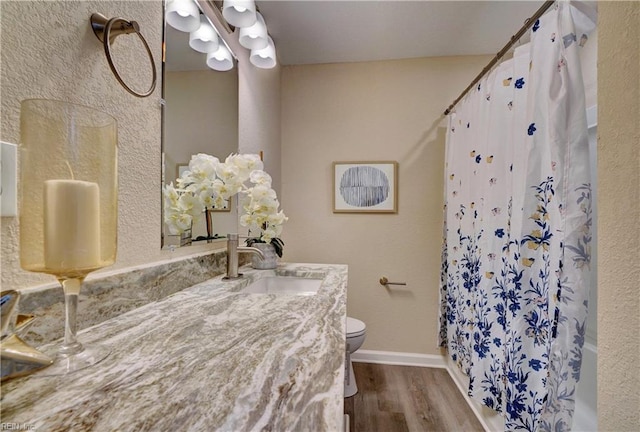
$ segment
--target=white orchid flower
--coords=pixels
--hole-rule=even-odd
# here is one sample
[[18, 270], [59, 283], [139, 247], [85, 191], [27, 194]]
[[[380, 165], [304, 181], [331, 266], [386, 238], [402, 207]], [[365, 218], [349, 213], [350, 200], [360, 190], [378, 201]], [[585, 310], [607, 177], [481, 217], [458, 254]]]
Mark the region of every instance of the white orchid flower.
[[263, 170], [263, 164], [260, 158], [257, 154], [232, 154], [225, 160], [225, 164], [228, 164], [234, 166], [238, 169], [238, 174], [243, 183], [249, 179], [250, 173], [254, 170]]
[[267, 229], [262, 232], [261, 239], [262, 240], [266, 243], [270, 243], [272, 239], [276, 236], [274, 231], [270, 229]]
[[226, 185], [226, 190], [227, 194], [226, 199], [228, 199], [232, 196], [242, 191], [243, 187], [243, 183], [239, 181], [235, 178], [231, 178], [225, 183]]
[[189, 169], [192, 173], [195, 172], [201, 172], [206, 173], [208, 177], [213, 174], [216, 168], [220, 163], [219, 159], [213, 156], [202, 153], [196, 154], [198, 155], [193, 155], [190, 161], [189, 165]]
[[182, 194], [178, 201], [179, 208], [183, 211], [183, 213], [191, 215], [192, 218], [198, 218], [204, 210], [204, 206], [198, 197], [191, 194]]
[[275, 199], [277, 195], [275, 191], [270, 187], [265, 185], [259, 184], [250, 189], [249, 196], [254, 200], [262, 202], [263, 200], [270, 199]]
[[255, 184], [260, 185], [264, 185], [270, 187], [272, 183], [272, 178], [269, 174], [262, 170], [253, 170], [250, 174], [250, 181]]
[[179, 189], [184, 189], [191, 184], [195, 183], [195, 179], [191, 176], [191, 172], [189, 171], [185, 171], [182, 175], [182, 176], [176, 179], [176, 184]]
[[234, 180], [232, 179], [237, 179], [240, 175], [240, 171], [238, 167], [234, 165], [225, 162], [218, 165], [218, 166], [215, 172], [218, 177], [224, 182], [226, 183]]
[[176, 212], [165, 215], [165, 221], [169, 230], [170, 234], [175, 235], [180, 234], [186, 230], [190, 229], [192, 225], [192, 219], [191, 215], [184, 213]]
[[270, 214], [267, 219], [268, 223], [271, 225], [281, 225], [288, 219], [283, 212], [284, 211], [278, 211], [280, 212], [274, 214]]
[[252, 219], [251, 215], [247, 214], [243, 214], [240, 218], [239, 223], [242, 225], [240, 226], [245, 226], [245, 227], [251, 224]]
[[213, 193], [212, 194], [213, 190], [209, 189], [205, 189], [207, 190], [202, 191], [198, 196], [204, 208], [212, 208], [215, 206], [215, 202], [217, 197], [217, 195]]
[[163, 192], [164, 198], [164, 204], [165, 208], [176, 207], [180, 195], [178, 191], [174, 188], [173, 183], [168, 184], [170, 185], [165, 185]]

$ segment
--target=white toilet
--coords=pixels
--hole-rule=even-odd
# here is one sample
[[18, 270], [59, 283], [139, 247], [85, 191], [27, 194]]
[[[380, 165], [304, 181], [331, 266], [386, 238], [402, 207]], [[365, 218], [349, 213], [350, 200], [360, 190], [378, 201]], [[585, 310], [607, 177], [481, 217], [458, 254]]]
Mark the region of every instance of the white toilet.
[[347, 317], [346, 322], [346, 349], [345, 372], [344, 397], [350, 397], [356, 394], [358, 390], [356, 384], [355, 377], [351, 360], [351, 354], [358, 350], [362, 345], [365, 339], [366, 329], [365, 323], [355, 318]]

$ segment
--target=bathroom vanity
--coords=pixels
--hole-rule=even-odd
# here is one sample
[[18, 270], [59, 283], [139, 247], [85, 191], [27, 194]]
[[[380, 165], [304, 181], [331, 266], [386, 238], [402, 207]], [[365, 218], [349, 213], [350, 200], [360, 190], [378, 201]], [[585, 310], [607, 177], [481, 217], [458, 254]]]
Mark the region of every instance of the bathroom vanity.
[[[99, 343], [111, 347], [112, 353], [99, 364], [66, 376], [46, 377], [46, 369], [30, 376], [13, 380], [2, 385], [2, 422], [32, 426], [36, 430], [93, 430], [97, 431], [186, 430], [216, 430], [239, 431], [260, 430], [291, 431], [295, 430], [338, 431], [343, 428], [343, 396], [347, 266], [319, 264], [282, 264], [275, 270], [257, 270], [242, 268], [243, 278], [231, 281], [216, 277], [96, 325], [80, 333], [79, 338], [83, 344]], [[316, 288], [281, 291], [265, 288], [268, 284], [253, 282], [264, 278], [297, 278], [317, 280]]]

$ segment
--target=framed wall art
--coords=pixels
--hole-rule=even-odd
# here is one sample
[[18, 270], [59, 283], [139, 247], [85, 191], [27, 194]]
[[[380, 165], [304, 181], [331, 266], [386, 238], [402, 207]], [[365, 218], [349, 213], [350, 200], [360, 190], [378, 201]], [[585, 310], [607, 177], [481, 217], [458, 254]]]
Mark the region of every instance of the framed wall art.
[[333, 162], [334, 175], [333, 180], [333, 213], [397, 213], [398, 192], [398, 163], [394, 161], [376, 161], [372, 162]]

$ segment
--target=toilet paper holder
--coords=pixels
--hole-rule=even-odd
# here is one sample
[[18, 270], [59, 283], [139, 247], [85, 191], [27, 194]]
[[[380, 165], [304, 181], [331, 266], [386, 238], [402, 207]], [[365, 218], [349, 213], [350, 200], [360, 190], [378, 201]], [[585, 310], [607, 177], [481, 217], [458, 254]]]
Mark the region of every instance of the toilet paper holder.
[[396, 285], [405, 286], [408, 284], [405, 282], [390, 282], [387, 277], [383, 276], [379, 279], [380, 286], [381, 285], [385, 286], [392, 285]]

